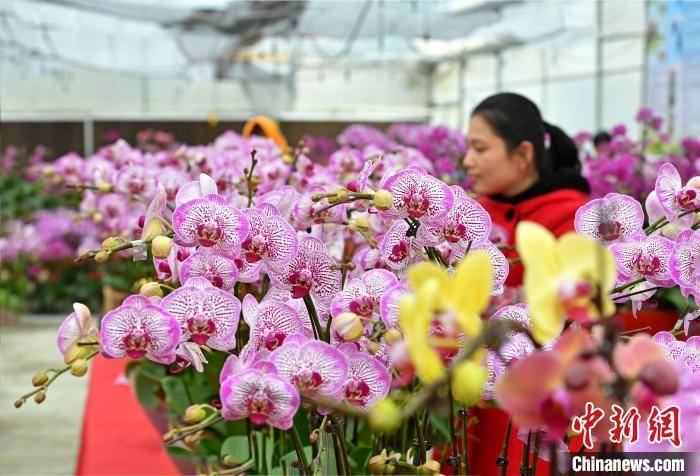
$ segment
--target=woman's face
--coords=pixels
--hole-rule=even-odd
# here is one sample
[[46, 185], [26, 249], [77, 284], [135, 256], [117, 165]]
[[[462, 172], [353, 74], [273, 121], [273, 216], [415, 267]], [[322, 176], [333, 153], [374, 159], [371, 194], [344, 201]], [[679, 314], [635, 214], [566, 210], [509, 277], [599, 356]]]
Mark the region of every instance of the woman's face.
[[480, 195], [489, 195], [502, 194], [508, 196], [514, 195], [526, 189], [531, 184], [528, 178], [528, 160], [517, 151], [509, 152], [504, 141], [494, 133], [488, 122], [479, 115], [471, 116], [467, 135], [468, 141], [468, 152], [463, 161], [463, 165], [472, 181], [474, 192]]

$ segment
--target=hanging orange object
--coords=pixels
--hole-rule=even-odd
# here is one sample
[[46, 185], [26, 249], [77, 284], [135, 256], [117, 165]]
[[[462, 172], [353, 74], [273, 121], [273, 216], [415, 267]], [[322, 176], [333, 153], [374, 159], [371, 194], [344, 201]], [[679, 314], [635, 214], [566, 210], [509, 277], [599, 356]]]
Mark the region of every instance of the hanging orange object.
[[288, 147], [288, 143], [280, 128], [278, 123], [270, 118], [265, 116], [257, 116], [247, 121], [243, 128], [242, 134], [244, 138], [248, 138], [252, 134], [256, 127], [260, 128], [265, 136], [271, 139], [284, 151], [286, 151]]

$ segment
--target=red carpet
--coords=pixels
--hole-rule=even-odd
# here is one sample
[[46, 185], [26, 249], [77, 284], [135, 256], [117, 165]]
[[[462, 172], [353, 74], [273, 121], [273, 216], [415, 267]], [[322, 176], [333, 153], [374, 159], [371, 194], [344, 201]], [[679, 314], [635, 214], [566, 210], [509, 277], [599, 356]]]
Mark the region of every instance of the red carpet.
[[83, 424], [80, 452], [76, 472], [78, 476], [155, 475], [179, 475], [180, 473], [163, 447], [161, 437], [139, 404], [130, 386], [116, 384], [115, 380], [122, 374], [127, 361], [126, 359], [108, 359], [98, 356], [93, 360]]

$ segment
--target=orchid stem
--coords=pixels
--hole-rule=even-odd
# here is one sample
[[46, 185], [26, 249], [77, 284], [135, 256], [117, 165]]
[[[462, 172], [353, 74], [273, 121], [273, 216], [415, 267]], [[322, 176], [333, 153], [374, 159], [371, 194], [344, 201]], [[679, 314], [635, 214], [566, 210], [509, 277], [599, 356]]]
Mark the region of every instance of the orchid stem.
[[303, 446], [300, 437], [296, 428], [293, 426], [288, 430], [287, 430], [290, 435], [295, 448], [295, 450], [299, 459], [300, 468], [300, 472], [302, 476], [307, 476], [308, 474], [309, 467], [307, 458], [304, 452]]
[[469, 464], [468, 460], [469, 456], [468, 451], [468, 430], [469, 410], [468, 406], [461, 409], [462, 413], [462, 451], [461, 466], [463, 474], [468, 475], [469, 473]]
[[251, 167], [246, 176], [248, 201], [247, 204], [248, 208], [250, 208], [252, 204], [253, 200], [253, 188], [252, 181], [253, 171], [257, 163], [256, 157], [257, 151], [256, 149], [251, 149]]
[[[61, 375], [67, 371], [71, 369], [71, 365], [67, 365], [57, 370], [51, 369], [49, 370], [53, 372], [53, 375], [42, 385], [18, 398], [15, 403], [15, 407], [17, 408], [21, 407], [22, 404], [26, 403], [27, 399], [38, 393], [43, 391], [46, 392], [51, 384]], [[94, 351], [84, 358], [87, 362], [100, 353], [99, 351]]]
[[539, 449], [541, 442], [542, 433], [538, 431], [536, 433], [535, 441], [535, 445], [533, 453], [532, 462], [533, 460], [531, 474], [536, 475], [537, 462], [538, 462]]
[[305, 305], [310, 317], [311, 322], [315, 332], [317, 335], [317, 339], [328, 342], [328, 340], [325, 335], [323, 331], [319, 320], [318, 315], [311, 296], [307, 294], [303, 298]]
[[520, 472], [521, 476], [529, 476], [530, 472], [529, 463], [529, 457], [531, 440], [532, 432], [529, 430], [521, 461], [521, 467]]
[[461, 471], [460, 457], [458, 447], [457, 437], [455, 429], [454, 412], [454, 401], [452, 393], [452, 383], [450, 379], [448, 386], [448, 393], [449, 419], [450, 437], [452, 448], [452, 465], [455, 470], [455, 474], [459, 476], [461, 475]]
[[506, 429], [505, 438], [503, 444], [501, 453], [497, 459], [497, 466], [500, 467], [500, 475], [505, 476], [507, 473], [508, 463], [509, 465], [508, 453], [509, 443], [512, 426], [512, 417], [508, 422]]

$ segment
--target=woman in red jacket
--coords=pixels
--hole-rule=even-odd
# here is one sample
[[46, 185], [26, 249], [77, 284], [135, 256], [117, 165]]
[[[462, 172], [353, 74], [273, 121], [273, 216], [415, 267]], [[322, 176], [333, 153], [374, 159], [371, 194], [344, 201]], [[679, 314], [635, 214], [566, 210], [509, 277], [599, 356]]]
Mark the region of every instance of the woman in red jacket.
[[[577, 149], [573, 141], [559, 128], [543, 121], [539, 110], [533, 102], [518, 94], [502, 93], [486, 98], [472, 112], [468, 133], [468, 152], [463, 162], [480, 202], [491, 215], [494, 231], [491, 238], [503, 245], [515, 246], [515, 226], [521, 221], [534, 221], [546, 227], [557, 236], [573, 230], [576, 209], [585, 204], [590, 191], [588, 183], [581, 175]], [[500, 470], [495, 464], [501, 452], [509, 416], [497, 409], [475, 408], [473, 412], [479, 419], [473, 430], [473, 445], [470, 449], [470, 474], [498, 475]], [[512, 428], [508, 456], [508, 474], [519, 475], [523, 446], [517, 438], [517, 428]], [[505, 286], [516, 287], [522, 284], [522, 265], [513, 264]], [[516, 257], [516, 252], [506, 249], [504, 253], [508, 259]], [[546, 464], [540, 461], [536, 473], [544, 473]]]

